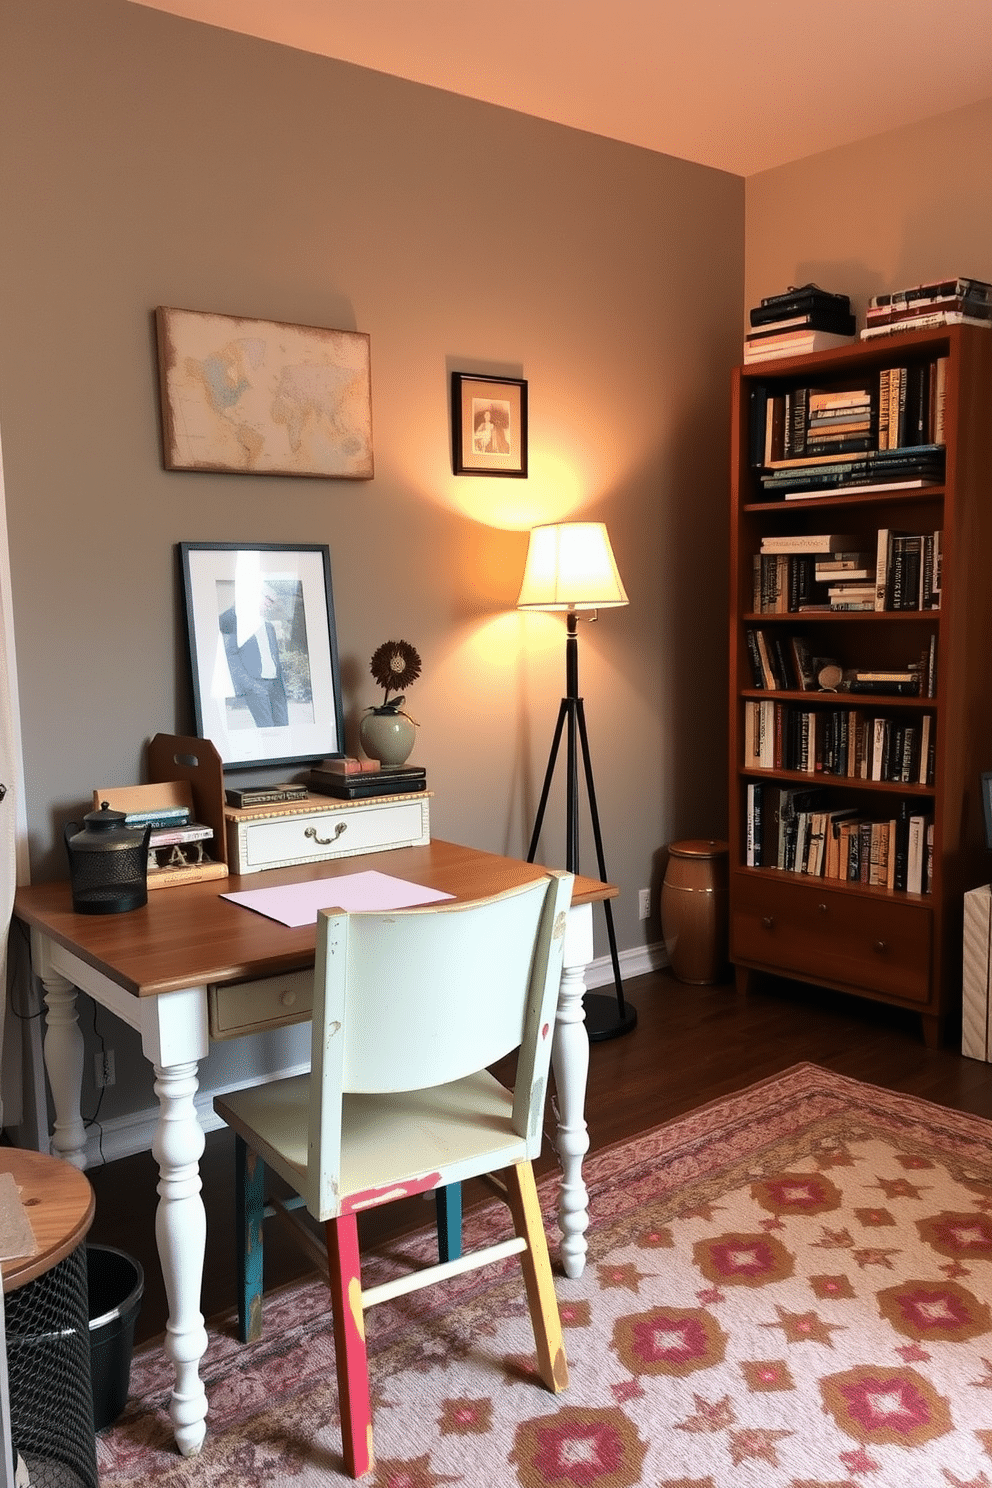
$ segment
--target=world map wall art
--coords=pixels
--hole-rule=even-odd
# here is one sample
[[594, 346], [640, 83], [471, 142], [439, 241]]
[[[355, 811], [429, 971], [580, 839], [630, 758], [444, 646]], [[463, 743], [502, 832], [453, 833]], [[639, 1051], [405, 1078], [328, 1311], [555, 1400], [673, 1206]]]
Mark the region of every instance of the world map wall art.
[[156, 310], [162, 414], [163, 455], [166, 469], [365, 479], [373, 478], [369, 339], [368, 334], [163, 307]]

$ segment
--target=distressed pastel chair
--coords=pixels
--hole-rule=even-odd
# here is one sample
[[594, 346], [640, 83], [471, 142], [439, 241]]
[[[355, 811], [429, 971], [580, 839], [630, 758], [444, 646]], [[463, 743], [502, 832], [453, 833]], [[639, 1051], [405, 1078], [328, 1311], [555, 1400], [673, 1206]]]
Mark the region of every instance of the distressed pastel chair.
[[[532, 1168], [540, 1143], [572, 875], [554, 872], [532, 883], [479, 901], [442, 903], [385, 913], [321, 911], [318, 922], [310, 1073], [231, 1093], [214, 1101], [218, 1114], [234, 1129], [247, 1176], [246, 1219], [261, 1229], [261, 1168], [267, 1163], [303, 1198], [307, 1211], [324, 1226], [332, 1306], [345, 1471], [358, 1478], [372, 1468], [372, 1426], [363, 1312], [374, 1304], [519, 1253], [542, 1382], [557, 1394], [568, 1382], [558, 1309]], [[512, 1214], [515, 1237], [362, 1292], [356, 1214], [406, 1195], [425, 1193], [494, 1173]], [[517, 1048], [517, 1075], [511, 1092], [488, 1073], [488, 1067]], [[249, 1307], [261, 1306], [261, 1275]]]

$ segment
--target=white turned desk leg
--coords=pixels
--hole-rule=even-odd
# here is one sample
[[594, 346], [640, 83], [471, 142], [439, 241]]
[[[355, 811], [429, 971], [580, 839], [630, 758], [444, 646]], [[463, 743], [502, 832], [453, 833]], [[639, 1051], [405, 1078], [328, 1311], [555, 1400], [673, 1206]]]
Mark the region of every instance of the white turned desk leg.
[[198, 1087], [196, 1061], [165, 1068], [155, 1065], [155, 1090], [160, 1102], [160, 1118], [152, 1148], [160, 1173], [156, 1219], [156, 1237], [169, 1308], [165, 1349], [176, 1370], [176, 1381], [169, 1408], [179, 1452], [186, 1458], [198, 1454], [206, 1433], [207, 1399], [197, 1368], [208, 1344], [199, 1303], [206, 1241], [206, 1221], [198, 1163], [206, 1144], [193, 1101]]
[[66, 1160], [79, 1169], [85, 1168], [85, 1129], [81, 1115], [81, 1096], [84, 1059], [84, 1041], [78, 1025], [76, 987], [52, 968], [46, 955], [35, 953], [34, 963], [43, 986], [46, 1006], [46, 1031], [44, 1043], [44, 1057], [55, 1113], [54, 1127], [50, 1145], [53, 1154]]
[[589, 1061], [589, 1044], [584, 1022], [582, 999], [585, 992], [584, 968], [592, 959], [592, 905], [581, 905], [570, 908], [552, 1054], [557, 1097], [558, 1115], [556, 1146], [562, 1171], [559, 1211], [562, 1263], [567, 1277], [578, 1278], [584, 1270], [587, 1249], [585, 1234], [589, 1223], [587, 1190], [582, 1178], [582, 1160], [589, 1146], [584, 1110]]

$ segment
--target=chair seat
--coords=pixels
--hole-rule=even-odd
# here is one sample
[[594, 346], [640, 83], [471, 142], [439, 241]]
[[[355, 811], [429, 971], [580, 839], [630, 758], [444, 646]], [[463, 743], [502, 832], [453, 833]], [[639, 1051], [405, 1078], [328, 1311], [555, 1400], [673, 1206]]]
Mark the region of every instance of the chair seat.
[[[337, 1203], [313, 1217], [320, 1221], [454, 1181], [460, 1181], [519, 1162], [528, 1155], [528, 1142], [512, 1129], [513, 1094], [484, 1070], [443, 1086], [384, 1095], [345, 1095], [342, 1108], [341, 1179]], [[303, 1075], [237, 1091], [214, 1100], [217, 1113], [296, 1191], [306, 1191], [310, 1075]]]

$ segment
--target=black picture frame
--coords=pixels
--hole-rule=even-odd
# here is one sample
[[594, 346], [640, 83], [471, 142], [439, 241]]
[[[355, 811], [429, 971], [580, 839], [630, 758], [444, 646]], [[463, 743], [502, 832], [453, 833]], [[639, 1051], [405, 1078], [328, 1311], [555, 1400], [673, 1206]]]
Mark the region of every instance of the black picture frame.
[[226, 769], [305, 763], [343, 752], [343, 718], [329, 548], [318, 544], [179, 543], [195, 718], [197, 736], [212, 740]]
[[528, 405], [526, 380], [454, 372], [452, 376], [453, 469], [455, 474], [525, 478], [527, 474], [528, 452]]

